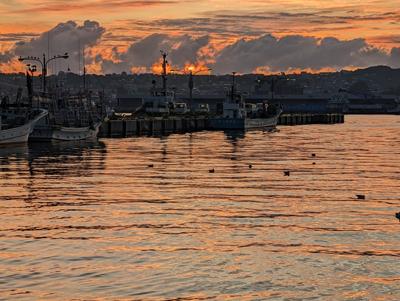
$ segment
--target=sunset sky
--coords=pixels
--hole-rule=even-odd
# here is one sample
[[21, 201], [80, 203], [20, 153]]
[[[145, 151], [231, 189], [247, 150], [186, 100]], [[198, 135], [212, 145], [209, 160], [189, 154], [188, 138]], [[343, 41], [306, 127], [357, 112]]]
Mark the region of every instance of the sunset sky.
[[23, 71], [25, 67], [14, 59], [19, 55], [38, 55], [47, 50], [47, 40], [50, 40], [50, 54], [69, 52], [71, 56], [68, 62], [60, 62], [52, 66], [55, 72], [66, 68], [67, 63], [75, 73], [79, 68], [79, 45], [85, 48], [85, 59], [90, 71], [95, 73], [128, 72], [148, 72], [157, 60], [161, 47], [169, 52], [171, 64], [180, 69], [190, 64], [211, 66], [218, 73], [226, 73], [233, 69], [243, 73], [309, 70], [313, 71], [363, 67], [380, 64], [400, 68], [400, 12], [398, 0], [355, 0], [351, 1], [337, 0], [282, 0], [245, 0], [230, 1], [226, 0], [153, 0], [142, 1], [122, 0], [68, 0], [0, 0], [0, 72]]

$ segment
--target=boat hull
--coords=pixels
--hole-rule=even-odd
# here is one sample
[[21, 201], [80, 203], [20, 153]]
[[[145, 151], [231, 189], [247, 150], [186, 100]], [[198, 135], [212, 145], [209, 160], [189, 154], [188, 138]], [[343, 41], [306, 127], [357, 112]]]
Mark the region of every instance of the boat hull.
[[25, 143], [27, 142], [31, 133], [32, 133], [35, 126], [38, 121], [47, 115], [47, 111], [43, 110], [40, 110], [40, 111], [36, 117], [25, 124], [20, 126], [4, 130], [0, 130], [0, 145], [12, 144]]
[[209, 125], [210, 129], [217, 130], [240, 130], [263, 129], [271, 129], [275, 128], [278, 122], [279, 114], [271, 117], [265, 118], [213, 118], [209, 120]]
[[101, 123], [97, 123], [92, 127], [60, 127], [48, 125], [40, 125], [36, 126], [29, 138], [30, 141], [50, 141], [54, 140], [59, 141], [68, 141], [89, 140], [96, 139], [98, 134]]

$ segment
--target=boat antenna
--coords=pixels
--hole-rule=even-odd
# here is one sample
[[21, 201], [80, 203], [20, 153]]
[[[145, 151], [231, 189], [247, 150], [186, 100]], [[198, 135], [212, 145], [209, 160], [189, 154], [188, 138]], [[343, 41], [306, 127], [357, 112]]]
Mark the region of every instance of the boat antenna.
[[86, 90], [86, 74], [85, 59], [85, 45], [83, 44], [82, 52], [83, 58], [83, 86], [85, 92]]
[[[79, 35], [78, 38], [78, 75], [80, 79], [81, 71], [81, 43]], [[79, 89], [80, 91], [81, 87], [79, 84]]]
[[[47, 57], [49, 58], [51, 57], [50, 48], [50, 29], [47, 34]], [[46, 68], [46, 72], [45, 76], [47, 76], [49, 74], [48, 70], [49, 68]], [[51, 86], [51, 82], [49, 78], [49, 82]], [[50, 71], [52, 69], [50, 66]], [[46, 59], [42, 60], [45, 61], [45, 60]], [[53, 73], [52, 71], [51, 73]], [[53, 66], [54, 68], [54, 65]]]
[[275, 96], [274, 98], [275, 94], [275, 90], [276, 78], [273, 76], [272, 75], [271, 82], [271, 88], [270, 86], [271, 94], [271, 99], [274, 100]]
[[167, 58], [168, 54], [165, 51], [161, 50], [160, 50], [162, 57], [163, 61], [162, 62], [162, 73], [163, 87], [163, 91], [164, 95], [167, 95], [167, 67], [168, 63]]
[[231, 99], [233, 103], [234, 100], [234, 96], [236, 92], [235, 91], [235, 76], [237, 72], [232, 72], [232, 80], [231, 95]]
[[47, 45], [48, 43], [47, 48], [47, 56], [48, 58], [52, 57], [50, 55], [50, 31], [48, 31], [47, 38]]

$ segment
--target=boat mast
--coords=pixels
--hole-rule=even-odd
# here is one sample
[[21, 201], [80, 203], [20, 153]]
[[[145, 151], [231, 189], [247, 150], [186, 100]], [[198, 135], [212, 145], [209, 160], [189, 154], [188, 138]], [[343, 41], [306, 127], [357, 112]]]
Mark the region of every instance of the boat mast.
[[168, 63], [167, 58], [168, 54], [165, 52], [161, 50], [162, 58], [163, 58], [162, 65], [162, 73], [163, 87], [163, 91], [165, 97], [167, 94], [167, 65]]
[[235, 85], [235, 78], [236, 72], [232, 72], [232, 80], [231, 95], [231, 101], [234, 102], [234, 97], [236, 92]]
[[85, 47], [83, 44], [82, 56], [83, 54], [83, 60], [82, 58], [83, 62], [83, 88], [85, 92], [86, 90], [86, 73], [85, 58]]

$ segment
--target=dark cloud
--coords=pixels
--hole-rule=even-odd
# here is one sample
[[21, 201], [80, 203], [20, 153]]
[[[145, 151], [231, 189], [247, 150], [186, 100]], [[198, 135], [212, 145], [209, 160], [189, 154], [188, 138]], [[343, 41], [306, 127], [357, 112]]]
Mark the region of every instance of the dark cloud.
[[376, 65], [389, 65], [392, 61], [392, 57], [398, 52], [387, 53], [381, 49], [370, 46], [362, 39], [355, 39], [347, 41], [343, 41], [330, 37], [322, 39], [318, 39], [313, 37], [305, 37], [300, 35], [277, 38], [271, 35], [264, 35], [258, 38], [247, 40], [242, 39], [233, 44], [226, 47], [217, 55], [214, 70], [219, 73], [227, 73], [232, 71], [236, 71], [244, 73], [252, 72], [259, 67], [265, 67], [272, 72], [285, 71], [292, 69], [307, 69], [320, 70], [326, 68], [340, 69], [351, 66], [364, 67]]
[[[81, 26], [72, 20], [64, 23], [60, 23], [55, 27], [49, 31], [42, 34], [38, 37], [32, 39], [27, 42], [17, 42], [14, 51], [17, 56], [41, 56], [42, 53], [48, 53], [48, 48], [50, 51], [50, 56], [67, 52], [69, 53], [70, 57], [67, 62], [58, 61], [57, 63], [59, 67], [65, 69], [67, 63], [73, 72], [78, 72], [79, 66], [79, 58], [81, 55], [84, 47], [90, 47], [97, 44], [105, 31], [105, 30], [98, 22], [86, 20]], [[50, 67], [54, 67], [52, 64]]]
[[208, 45], [210, 41], [210, 36], [202, 36], [198, 38], [194, 38], [188, 35], [184, 35], [179, 38], [176, 48], [170, 50], [170, 55], [172, 63], [177, 66], [182, 67], [187, 63], [195, 63], [199, 58], [199, 50], [204, 47]]
[[125, 22], [127, 26], [134, 27], [136, 31], [140, 31], [144, 33], [157, 32], [162, 28], [164, 33], [169, 34], [197, 34], [208, 35], [221, 40], [234, 37], [254, 37], [259, 36], [267, 32], [275, 32], [281, 34], [294, 34], [298, 32], [335, 31], [344, 31], [354, 29], [359, 29], [364, 25], [360, 24], [365, 21], [379, 23], [390, 22], [394, 20], [400, 20], [400, 12], [386, 12], [370, 14], [356, 7], [347, 11], [342, 8], [329, 10], [321, 9], [313, 9], [306, 13], [302, 12], [277, 12], [265, 10], [240, 11], [234, 10], [210, 11], [202, 13], [199, 16], [191, 18], [143, 20], [119, 20]]
[[102, 66], [103, 73], [109, 73], [127, 71], [131, 70], [132, 67], [149, 68], [160, 58], [160, 50], [168, 52], [170, 63], [175, 66], [181, 68], [182, 68], [186, 62], [195, 63], [199, 56], [199, 50], [209, 44], [209, 36], [203, 36], [196, 38], [188, 35], [174, 36], [170, 36], [166, 34], [153, 34], [131, 44], [127, 51], [116, 55], [117, 62], [113, 65], [111, 61], [105, 60]]
[[[50, 41], [50, 55], [70, 53], [69, 61], [57, 62], [57, 70], [66, 70], [67, 64], [74, 73], [79, 71], [79, 58], [82, 48], [86, 48], [86, 62], [100, 65], [102, 73], [119, 73], [123, 71], [130, 72], [134, 67], [138, 70], [149, 70], [153, 64], [160, 59], [160, 50], [168, 51], [170, 64], [181, 69], [186, 63], [213, 62], [212, 68], [217, 73], [228, 73], [232, 71], [243, 73], [253, 72], [258, 68], [275, 72], [297, 69], [308, 69], [319, 70], [327, 68], [338, 69], [349, 67], [366, 67], [376, 65], [400, 66], [400, 48], [394, 48], [389, 51], [370, 45], [363, 39], [341, 40], [331, 37], [321, 39], [302, 35], [285, 35], [279, 38], [270, 34], [261, 34], [257, 31], [252, 31], [246, 24], [254, 20], [252, 15], [243, 19], [243, 26], [234, 26], [236, 15], [220, 14], [208, 18], [197, 18], [166, 20], [155, 20], [151, 26], [174, 29], [182, 28], [199, 29], [195, 34], [181, 34], [155, 33], [142, 38], [138, 36], [116, 35], [111, 31], [107, 31], [96, 21], [85, 21], [81, 26], [73, 21], [61, 23], [49, 31], [25, 41], [17, 41], [13, 50], [0, 54], [0, 62], [5, 63], [11, 61], [14, 56], [40, 56], [48, 51], [48, 41]], [[287, 14], [277, 13], [280, 18], [314, 18], [316, 13]], [[110, 49], [112, 42], [131, 42], [127, 50], [122, 52], [116, 47]], [[377, 42], [397, 42], [400, 37], [396, 35], [376, 37]], [[220, 39], [230, 35], [248, 37], [231, 42]], [[30, 34], [21, 33], [2, 37], [19, 39]], [[102, 56], [96, 47], [100, 45], [108, 50]], [[150, 26], [148, 22], [134, 21], [145, 26]], [[214, 32], [212, 36], [203, 32]], [[263, 19], [269, 16], [255, 16]], [[245, 33], [248, 29], [252, 36]], [[217, 39], [215, 33], [220, 35]]]
[[[138, 20], [125, 20], [128, 26], [134, 27], [135, 29], [144, 32], [152, 32], [159, 31], [160, 28], [163, 28], [163, 32], [169, 34], [187, 34], [191, 35], [195, 34], [200, 35], [208, 35], [214, 37], [220, 37], [221, 39], [225, 39], [229, 37], [248, 36], [259, 36], [267, 30], [272, 30], [272, 27], [268, 28], [264, 25], [262, 29], [255, 26], [253, 21], [244, 19], [229, 19], [214, 17], [208, 18], [193, 18], [171, 19], [160, 19], [148, 21]], [[240, 20], [240, 25], [238, 25], [238, 20]]]
[[396, 68], [400, 68], [400, 49], [399, 47], [395, 47], [394, 49], [393, 47], [390, 53], [390, 61], [389, 66]]
[[14, 56], [15, 55], [11, 52], [7, 51], [8, 52], [0, 53], [0, 64], [3, 63], [8, 63]]

